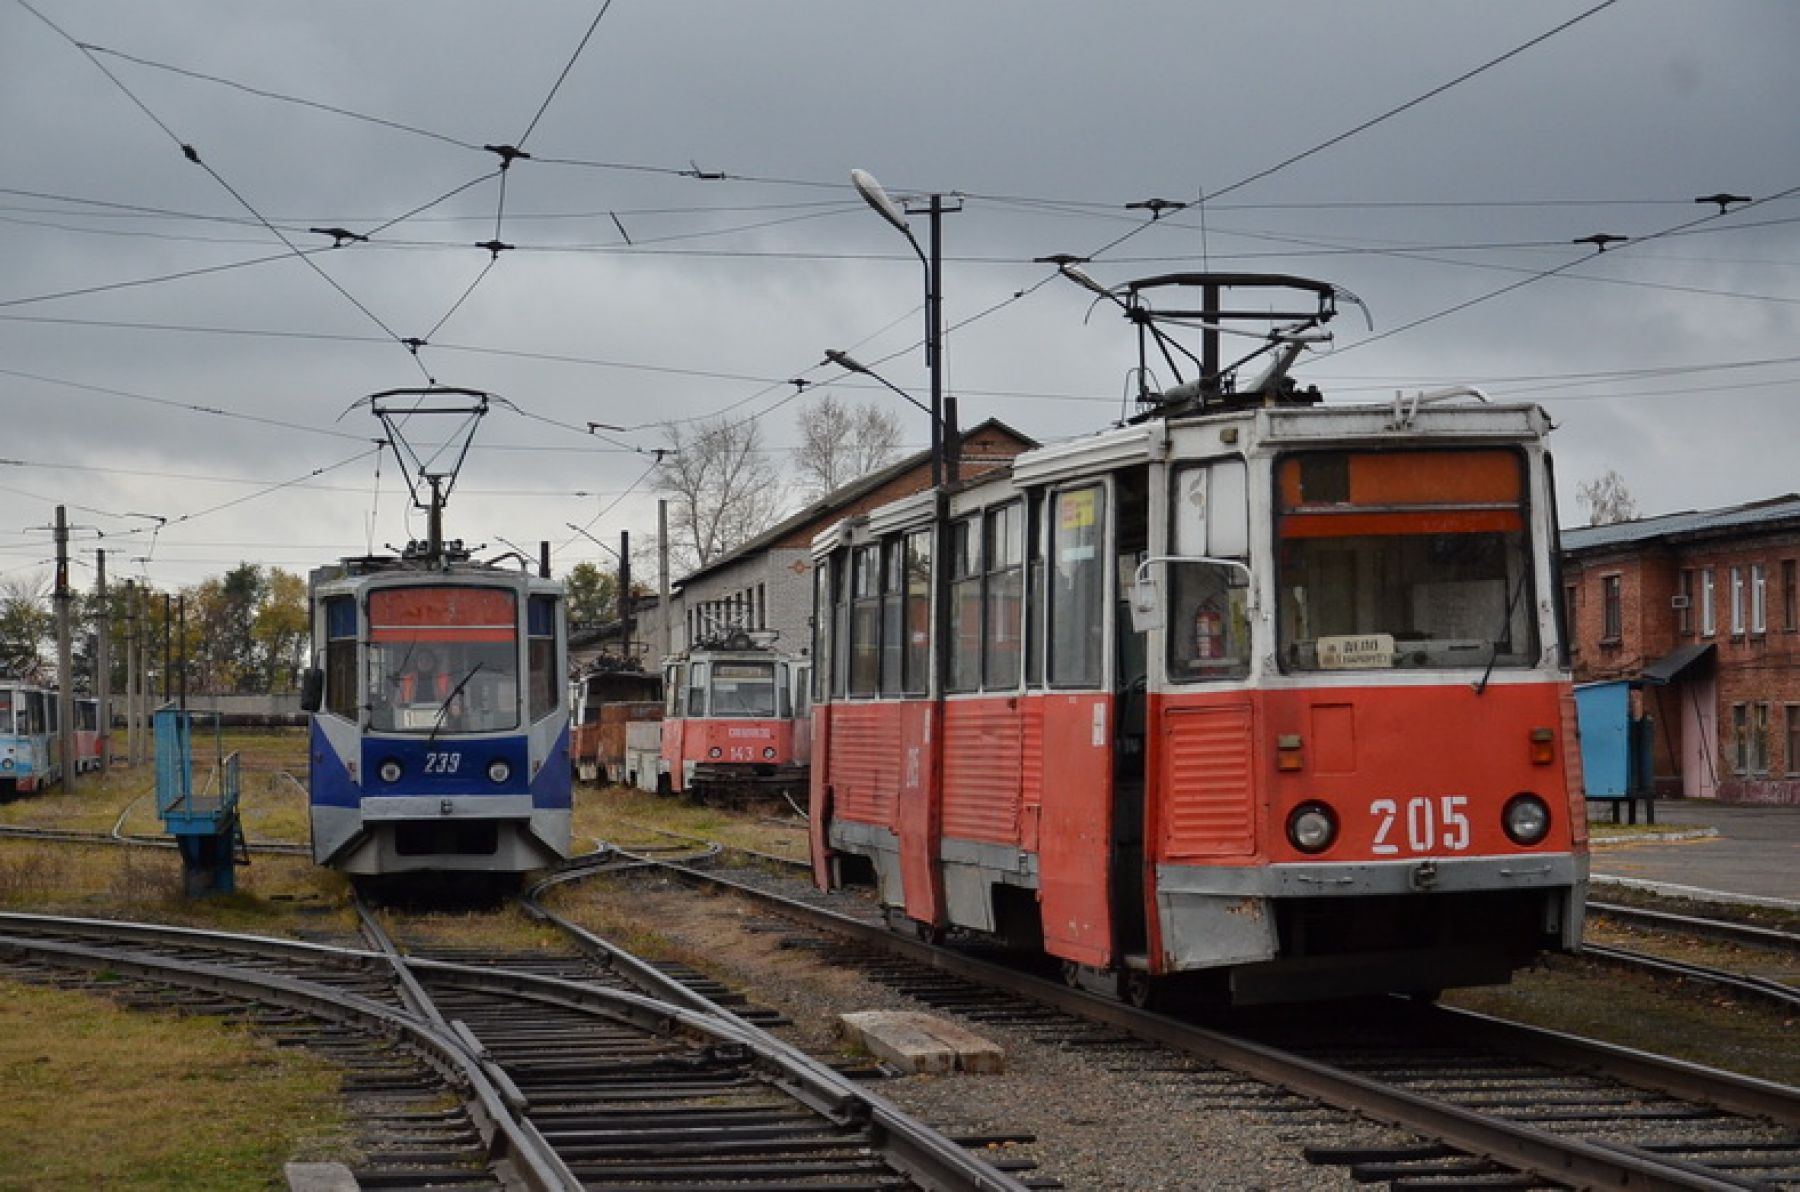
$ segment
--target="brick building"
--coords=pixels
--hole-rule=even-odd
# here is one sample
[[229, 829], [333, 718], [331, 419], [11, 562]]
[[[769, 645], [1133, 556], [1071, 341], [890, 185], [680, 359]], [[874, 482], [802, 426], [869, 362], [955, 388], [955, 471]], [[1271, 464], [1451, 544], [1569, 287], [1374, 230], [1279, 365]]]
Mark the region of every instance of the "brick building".
[[[668, 652], [679, 652], [712, 629], [728, 626], [778, 631], [777, 648], [799, 653], [809, 649], [813, 574], [810, 543], [817, 532], [838, 521], [930, 487], [930, 452], [921, 451], [843, 487], [795, 513], [767, 531], [678, 580], [666, 612], [657, 601], [640, 601], [635, 611], [634, 640], [651, 668], [663, 652], [665, 615], [668, 619]], [[1009, 463], [1013, 456], [1038, 444], [1000, 421], [989, 419], [961, 433], [960, 441], [961, 476], [966, 479]]]
[[1576, 682], [1622, 679], [1642, 680], [1643, 712], [1655, 719], [1655, 767], [1657, 795], [1800, 805], [1800, 494], [1745, 505], [1566, 530], [1561, 539], [1564, 590]]

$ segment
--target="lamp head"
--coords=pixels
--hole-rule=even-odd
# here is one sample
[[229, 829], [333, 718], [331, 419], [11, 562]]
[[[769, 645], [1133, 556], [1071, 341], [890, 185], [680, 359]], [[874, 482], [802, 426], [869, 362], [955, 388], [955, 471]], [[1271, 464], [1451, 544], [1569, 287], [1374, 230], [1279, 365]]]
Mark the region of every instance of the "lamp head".
[[853, 169], [850, 174], [853, 185], [864, 200], [887, 221], [910, 238], [911, 234], [906, 216], [899, 206], [891, 199], [872, 175], [860, 169]]

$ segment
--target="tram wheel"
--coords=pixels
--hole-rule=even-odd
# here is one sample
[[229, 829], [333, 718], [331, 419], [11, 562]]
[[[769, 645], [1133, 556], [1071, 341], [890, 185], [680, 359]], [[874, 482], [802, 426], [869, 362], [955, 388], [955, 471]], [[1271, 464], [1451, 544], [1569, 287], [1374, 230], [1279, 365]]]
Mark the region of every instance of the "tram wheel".
[[1065, 960], [1061, 964], [1061, 973], [1065, 986], [1072, 988], [1081, 988], [1080, 967], [1075, 961]]
[[1134, 1007], [1141, 1009], [1155, 1009], [1162, 1002], [1163, 984], [1147, 973], [1135, 970], [1126, 973], [1121, 983], [1124, 1000]]

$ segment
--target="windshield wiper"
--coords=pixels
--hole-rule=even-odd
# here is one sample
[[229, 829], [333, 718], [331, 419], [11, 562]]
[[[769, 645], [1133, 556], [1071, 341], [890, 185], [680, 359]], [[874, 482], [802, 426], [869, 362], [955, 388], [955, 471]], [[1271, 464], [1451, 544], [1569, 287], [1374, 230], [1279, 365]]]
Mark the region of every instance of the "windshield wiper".
[[445, 722], [452, 703], [462, 692], [471, 679], [482, 669], [483, 663], [477, 662], [474, 666], [452, 689], [445, 697], [438, 710], [432, 730], [427, 739], [428, 744], [434, 741]]
[[1492, 649], [1489, 660], [1481, 678], [1474, 686], [1474, 691], [1477, 696], [1484, 694], [1498, 659], [1502, 640], [1510, 640], [1510, 631], [1513, 613], [1529, 576], [1529, 560], [1525, 559], [1518, 579], [1508, 599], [1502, 624], [1492, 641]]

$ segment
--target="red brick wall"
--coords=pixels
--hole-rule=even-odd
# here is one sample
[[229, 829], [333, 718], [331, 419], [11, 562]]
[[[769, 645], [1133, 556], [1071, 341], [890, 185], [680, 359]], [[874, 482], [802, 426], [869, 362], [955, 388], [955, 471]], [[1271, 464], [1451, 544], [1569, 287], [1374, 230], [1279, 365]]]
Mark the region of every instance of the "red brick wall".
[[[1571, 643], [1576, 682], [1634, 677], [1647, 665], [1679, 646], [1710, 643], [1717, 648], [1719, 797], [1730, 801], [1800, 803], [1800, 741], [1791, 738], [1789, 710], [1800, 721], [1800, 633], [1787, 628], [1783, 560], [1794, 560], [1800, 573], [1800, 535], [1790, 533], [1672, 544], [1663, 540], [1564, 560], [1564, 586], [1576, 588]], [[1766, 773], [1736, 773], [1738, 746], [1732, 711], [1737, 704], [1767, 706]], [[1680, 756], [1680, 723], [1658, 722], [1657, 773], [1665, 789], [1675, 774], [1673, 758]], [[1621, 592], [1621, 631], [1616, 640], [1603, 639], [1603, 583], [1606, 576], [1619, 576]], [[1766, 591], [1764, 632], [1751, 631], [1751, 564], [1764, 567]], [[1702, 633], [1701, 572], [1710, 567], [1715, 575], [1715, 632]], [[1732, 634], [1731, 567], [1740, 567], [1744, 578], [1744, 632]], [[1688, 630], [1680, 629], [1680, 611], [1672, 607], [1683, 569], [1694, 572]]]

